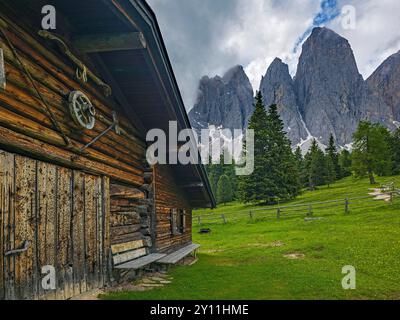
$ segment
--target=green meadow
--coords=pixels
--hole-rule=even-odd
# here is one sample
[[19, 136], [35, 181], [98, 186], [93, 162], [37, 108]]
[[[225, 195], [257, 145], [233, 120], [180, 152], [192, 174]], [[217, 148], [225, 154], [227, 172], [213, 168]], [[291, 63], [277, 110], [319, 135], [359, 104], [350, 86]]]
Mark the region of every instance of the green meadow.
[[[400, 299], [400, 197], [394, 197], [392, 203], [370, 198], [349, 200], [349, 213], [345, 214], [344, 198], [350, 199], [367, 196], [371, 187], [366, 179], [360, 180], [346, 178], [328, 187], [324, 186], [315, 191], [305, 191], [296, 200], [281, 204], [281, 207], [343, 199], [343, 202], [319, 204], [314, 204], [312, 208], [312, 219], [306, 219], [308, 207], [292, 207], [291, 210], [282, 208], [279, 220], [276, 216], [276, 210], [265, 211], [260, 209], [264, 207], [233, 203], [222, 205], [216, 210], [195, 210], [193, 220], [193, 242], [201, 244], [198, 254], [199, 261], [191, 266], [178, 266], [170, 269], [169, 274], [173, 279], [171, 284], [143, 292], [122, 292], [105, 295], [102, 299], [298, 299]], [[342, 289], [342, 268], [347, 265], [354, 266], [356, 271], [356, 290], [346, 290]], [[394, 182], [400, 187], [400, 176], [377, 179], [381, 183]], [[211, 234], [198, 234], [199, 228], [211, 228]], [[220, 215], [226, 216], [227, 223], [223, 224]], [[197, 215], [202, 215], [201, 225], [198, 225]]]

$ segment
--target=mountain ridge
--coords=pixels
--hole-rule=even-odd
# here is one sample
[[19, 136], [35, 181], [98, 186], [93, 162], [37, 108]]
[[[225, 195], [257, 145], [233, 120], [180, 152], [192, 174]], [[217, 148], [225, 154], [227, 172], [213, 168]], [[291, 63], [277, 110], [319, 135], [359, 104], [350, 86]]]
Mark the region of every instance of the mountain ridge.
[[[392, 130], [400, 123], [400, 55], [400, 51], [386, 59], [366, 81], [359, 72], [353, 51], [348, 40], [328, 28], [317, 26], [303, 44], [296, 73], [293, 78], [289, 73], [288, 66], [277, 56], [270, 65], [261, 80], [259, 89], [263, 95], [266, 108], [275, 103], [293, 147], [310, 145], [310, 140], [316, 138], [321, 146], [326, 145], [332, 133], [337, 145], [343, 147], [351, 145], [353, 134], [360, 120], [368, 120], [381, 123]], [[253, 108], [253, 90], [242, 66], [236, 66], [226, 72], [223, 77], [201, 78], [198, 99], [189, 116], [195, 129], [205, 128], [210, 124], [221, 128], [238, 129], [246, 127]], [[210, 88], [219, 87], [218, 94], [208, 95], [203, 92], [210, 92]], [[213, 82], [224, 82], [223, 90]], [[215, 116], [217, 108], [221, 117]], [[230, 94], [229, 99], [220, 98]], [[239, 113], [238, 108], [244, 108]]]

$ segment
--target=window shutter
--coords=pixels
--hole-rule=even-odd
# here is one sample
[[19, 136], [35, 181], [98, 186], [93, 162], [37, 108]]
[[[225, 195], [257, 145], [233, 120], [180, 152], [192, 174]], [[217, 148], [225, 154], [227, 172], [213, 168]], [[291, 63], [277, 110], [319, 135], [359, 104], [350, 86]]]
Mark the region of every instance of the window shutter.
[[178, 234], [177, 233], [177, 211], [176, 209], [172, 209], [171, 212], [171, 233], [174, 235]]
[[182, 220], [182, 227], [181, 225], [182, 230], [182, 233], [184, 233], [186, 229], [186, 210], [182, 210], [181, 212], [182, 216], [181, 222]]

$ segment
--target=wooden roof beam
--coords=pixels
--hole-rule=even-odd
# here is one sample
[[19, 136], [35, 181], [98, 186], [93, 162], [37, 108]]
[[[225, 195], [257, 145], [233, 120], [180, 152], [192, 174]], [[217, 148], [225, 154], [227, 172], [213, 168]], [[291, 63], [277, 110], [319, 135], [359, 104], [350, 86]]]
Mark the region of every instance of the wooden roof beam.
[[116, 51], [145, 49], [147, 46], [146, 40], [141, 32], [131, 32], [127, 33], [111, 33], [101, 34], [85, 35], [74, 38], [74, 46], [82, 52], [87, 53], [95, 53]]

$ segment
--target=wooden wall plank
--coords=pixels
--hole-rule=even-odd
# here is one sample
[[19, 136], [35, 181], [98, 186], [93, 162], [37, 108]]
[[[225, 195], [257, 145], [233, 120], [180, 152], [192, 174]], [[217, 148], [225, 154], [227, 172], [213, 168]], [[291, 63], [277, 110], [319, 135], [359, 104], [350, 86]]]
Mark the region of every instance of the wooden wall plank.
[[132, 241], [125, 243], [113, 245], [111, 247], [112, 253], [115, 254], [125, 252], [131, 250], [137, 249], [142, 247], [145, 245], [143, 240], [138, 240], [136, 241]]
[[103, 268], [103, 253], [104, 249], [103, 224], [104, 215], [103, 214], [103, 198], [102, 194], [103, 192], [102, 177], [96, 177], [95, 182], [95, 194], [96, 216], [96, 227], [97, 233], [96, 246], [97, 248], [95, 253], [97, 262], [96, 266], [97, 278], [97, 286], [100, 287], [104, 285]]
[[102, 195], [103, 199], [102, 203], [103, 207], [103, 217], [104, 215], [103, 224], [103, 231], [104, 229], [103, 237], [104, 241], [103, 242], [103, 273], [105, 278], [104, 280], [105, 284], [109, 284], [111, 281], [112, 262], [111, 257], [111, 252], [110, 223], [111, 214], [110, 209], [111, 206], [110, 201], [110, 179], [107, 177], [102, 177]]
[[[56, 240], [57, 217], [59, 208], [56, 203], [57, 195], [56, 166], [42, 162], [37, 162], [37, 175], [38, 223], [38, 243], [39, 273], [42, 267], [49, 265], [55, 268], [57, 267], [56, 251], [57, 247]], [[40, 287], [41, 298], [56, 299], [56, 290], [47, 290], [43, 291]]]
[[0, 126], [0, 146], [2, 145], [16, 150], [21, 152], [28, 153], [35, 157], [67, 166], [76, 169], [83, 169], [88, 172], [95, 174], [105, 175], [130, 184], [141, 185], [143, 184], [143, 178], [139, 176], [116, 168], [112, 168], [100, 162], [94, 161], [84, 156], [77, 157], [73, 152], [45, 143], [38, 141], [35, 139], [20, 133], [16, 132], [4, 127]]
[[[191, 218], [192, 209], [191, 208], [185, 191], [179, 187], [170, 167], [163, 165], [158, 165], [154, 167], [155, 199], [156, 221], [156, 245], [158, 250], [162, 251], [167, 250], [170, 248], [180, 246], [185, 244], [191, 242], [192, 225]], [[171, 213], [173, 209], [184, 210], [186, 211], [184, 231], [183, 233], [174, 235], [171, 231]]]
[[[5, 215], [4, 220], [5, 221], [4, 232], [5, 251], [15, 250], [15, 157], [13, 154], [3, 153], [4, 173], [5, 171], [4, 182], [6, 189], [6, 194], [4, 210]], [[5, 280], [6, 291], [5, 289], [5, 299], [10, 300], [16, 298], [15, 273], [15, 256], [9, 256], [5, 258], [4, 264]]]
[[[110, 211], [109, 178], [89, 175], [84, 173], [0, 151], [0, 247], [3, 259], [4, 252], [20, 247], [26, 239], [30, 242], [29, 250], [19, 255], [0, 260], [2, 289], [0, 297], [11, 299], [67, 299], [82, 292], [102, 286], [109, 281], [110, 267]], [[46, 265], [53, 265], [56, 270], [56, 291], [44, 291], [41, 285], [41, 268]], [[7, 228], [15, 224], [15, 228]], [[13, 204], [15, 190], [15, 205]]]
[[4, 227], [5, 223], [4, 220], [6, 213], [4, 212], [6, 199], [6, 190], [7, 188], [5, 184], [4, 177], [5, 173], [2, 153], [0, 151], [0, 300], [3, 300], [5, 296], [4, 273], [4, 252], [5, 254], [4, 245]]
[[141, 257], [147, 254], [147, 252], [146, 248], [141, 248], [133, 251], [125, 252], [127, 253], [118, 254], [113, 256], [114, 264], [114, 265], [118, 265], [125, 262]]
[[58, 210], [56, 247], [57, 253], [57, 271], [58, 269], [57, 283], [59, 290], [57, 296], [57, 298], [67, 299], [72, 297], [70, 290], [70, 280], [68, 279], [69, 261], [69, 248], [71, 208], [72, 203], [71, 196], [71, 179], [72, 175], [71, 170], [57, 166], [57, 202]]
[[85, 237], [84, 242], [85, 240], [85, 276], [88, 277], [87, 283], [90, 287], [95, 282], [96, 262], [96, 244], [97, 240], [96, 231], [96, 208], [94, 200], [95, 194], [94, 189], [95, 185], [93, 176], [86, 175], [84, 178], [84, 209], [85, 221], [84, 225]]
[[11, 299], [15, 298], [14, 273], [14, 257], [4, 257], [5, 252], [9, 251], [14, 249], [14, 203], [15, 185], [14, 155], [6, 152], [0, 151], [0, 177], [2, 193], [3, 194], [1, 199], [2, 223], [1, 227], [2, 233], [2, 244], [1, 248], [2, 262], [0, 266], [2, 274], [3, 284], [2, 294], [5, 299]]
[[74, 288], [74, 294], [76, 295], [81, 293], [81, 285], [86, 289], [85, 278], [85, 262], [86, 250], [84, 240], [85, 224], [84, 211], [85, 207], [84, 202], [84, 185], [85, 179], [83, 172], [76, 171], [73, 175], [73, 209], [72, 213], [73, 219], [72, 225], [73, 231], [72, 230], [73, 252], [73, 266]]
[[20, 156], [15, 156], [15, 187], [16, 191], [15, 218], [15, 247], [19, 248], [23, 247], [25, 241], [29, 241], [29, 245], [28, 250], [15, 256], [15, 281], [18, 297], [21, 299], [31, 299], [34, 291], [33, 285], [34, 279], [34, 268], [36, 255], [35, 242], [35, 224], [36, 188], [36, 163], [34, 160]]

